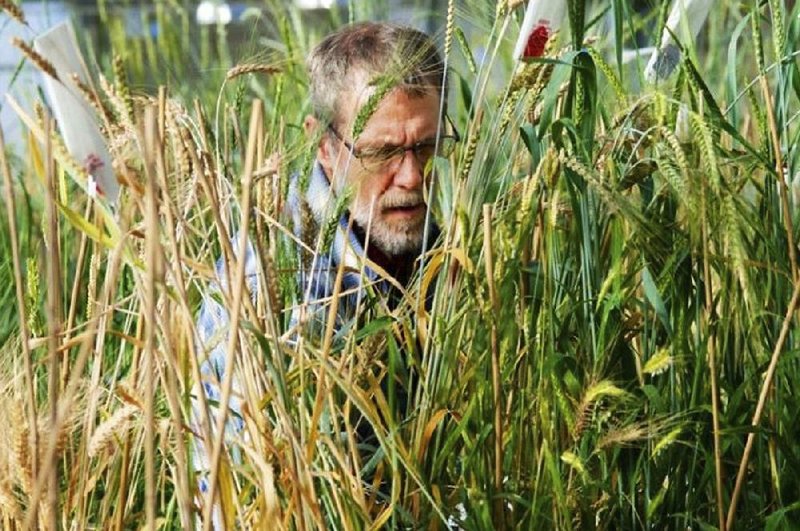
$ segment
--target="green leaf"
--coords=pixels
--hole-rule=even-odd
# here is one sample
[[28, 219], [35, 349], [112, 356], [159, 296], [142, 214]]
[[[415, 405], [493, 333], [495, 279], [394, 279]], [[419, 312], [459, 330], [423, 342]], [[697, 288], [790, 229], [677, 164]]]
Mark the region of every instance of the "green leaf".
[[371, 320], [357, 331], [355, 337], [356, 341], [360, 341], [381, 331], [390, 327], [395, 320], [389, 316], [382, 316]]
[[659, 320], [670, 335], [672, 334], [671, 328], [669, 322], [669, 317], [663, 300], [660, 294], [648, 267], [646, 265], [642, 271], [642, 281], [645, 294], [648, 301], [653, 307]]
[[767, 517], [765, 523], [765, 531], [773, 531], [787, 529], [793, 529], [800, 515], [794, 514], [792, 518], [787, 517], [788, 513], [800, 511], [800, 500], [786, 507], [777, 510]]
[[541, 148], [534, 126], [531, 124], [527, 124], [520, 127], [520, 134], [525, 145], [534, 160], [539, 160], [541, 157]]
[[101, 244], [110, 249], [114, 247], [118, 242], [109, 236], [99, 227], [91, 223], [76, 211], [61, 203], [57, 203], [59, 209], [62, 213], [73, 226], [93, 240]]

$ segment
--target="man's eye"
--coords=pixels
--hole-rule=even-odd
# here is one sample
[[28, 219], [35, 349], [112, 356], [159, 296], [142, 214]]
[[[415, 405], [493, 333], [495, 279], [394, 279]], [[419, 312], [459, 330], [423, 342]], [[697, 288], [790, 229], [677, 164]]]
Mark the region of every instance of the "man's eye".
[[420, 160], [427, 160], [431, 158], [435, 153], [436, 146], [435, 143], [426, 142], [418, 144], [413, 148]]
[[402, 149], [395, 146], [382, 146], [384, 147], [366, 148], [360, 150], [359, 156], [362, 158], [366, 158], [374, 160], [386, 160], [392, 158]]

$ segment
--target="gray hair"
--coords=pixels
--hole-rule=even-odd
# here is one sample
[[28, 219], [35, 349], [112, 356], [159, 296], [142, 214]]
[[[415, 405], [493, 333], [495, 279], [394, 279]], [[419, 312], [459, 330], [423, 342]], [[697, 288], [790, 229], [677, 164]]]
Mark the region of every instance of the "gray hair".
[[310, 97], [314, 115], [319, 119], [331, 123], [339, 119], [339, 99], [343, 92], [352, 88], [357, 75], [366, 74], [368, 83], [389, 75], [399, 75], [395, 86], [412, 96], [422, 96], [433, 89], [446, 97], [445, 67], [433, 41], [427, 34], [410, 27], [374, 22], [362, 22], [349, 25], [328, 36], [313, 49], [307, 63], [310, 81]]

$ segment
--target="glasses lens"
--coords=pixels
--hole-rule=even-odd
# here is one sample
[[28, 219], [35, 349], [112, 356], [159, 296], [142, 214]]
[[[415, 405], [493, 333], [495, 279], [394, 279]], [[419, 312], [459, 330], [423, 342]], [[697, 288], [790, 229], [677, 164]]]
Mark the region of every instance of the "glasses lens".
[[[372, 150], [364, 150], [355, 155], [359, 160], [364, 170], [371, 172], [380, 171], [398, 163], [405, 155], [408, 148], [398, 147], [387, 147], [382, 149]], [[419, 163], [424, 166], [435, 154], [446, 158], [453, 153], [457, 144], [457, 138], [448, 135], [439, 137], [438, 146], [434, 142], [418, 144], [412, 148], [414, 155]]]
[[419, 162], [424, 165], [430, 158], [434, 156], [436, 146], [432, 143], [424, 143], [426, 144], [421, 144], [415, 147], [415, 154]]
[[364, 169], [370, 171], [377, 171], [385, 168], [396, 162], [403, 155], [403, 149], [393, 148], [391, 149], [384, 149], [369, 153], [361, 154], [359, 158]]

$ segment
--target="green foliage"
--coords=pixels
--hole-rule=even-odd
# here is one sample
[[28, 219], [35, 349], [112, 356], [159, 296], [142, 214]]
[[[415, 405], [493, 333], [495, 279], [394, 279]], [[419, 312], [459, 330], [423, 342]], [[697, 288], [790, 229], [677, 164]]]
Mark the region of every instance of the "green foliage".
[[[301, 304], [294, 272], [314, 258], [313, 218], [305, 211], [300, 244], [291, 241], [292, 223], [281, 215], [293, 174], [304, 191], [320, 138], [304, 136], [304, 54], [337, 21], [378, 16], [381, 5], [355, 2], [321, 22], [275, 1], [254, 25], [270, 31], [232, 48], [225, 28], [188, 29], [190, 15], [176, 2], [156, 2], [159, 36], [129, 38], [107, 2], [97, 3], [114, 50], [125, 51], [124, 61], [100, 54], [96, 61], [114, 83], [98, 84], [99, 97], [115, 111], [106, 131], [124, 191], [113, 217], [76, 193], [58, 220], [63, 263], [56, 264], [65, 292], [57, 303], [64, 317], [54, 356], [46, 342], [55, 317], [48, 305], [47, 261], [40, 256], [46, 207], [34, 150], [13, 165], [17, 209], [24, 279], [14, 275], [6, 220], [0, 221], [0, 303], [10, 310], [0, 322], [0, 389], [9, 397], [0, 414], [17, 419], [0, 438], [0, 521], [22, 523], [33, 508], [28, 443], [36, 432], [41, 456], [51, 439], [59, 474], [56, 508], [41, 500], [35, 508], [43, 528], [50, 510], [75, 527], [141, 527], [151, 507], [164, 528], [190, 527], [209, 505], [199, 492], [191, 454], [198, 438], [213, 447], [204, 420], [192, 416], [204, 354], [193, 323], [203, 298], [230, 306], [237, 295], [234, 232], [252, 234], [264, 279], [243, 302], [233, 348], [244, 438], [224, 447], [218, 471], [217, 506], [240, 528], [274, 521], [287, 528], [443, 528], [449, 520], [466, 529], [543, 527], [557, 529], [714, 528], [729, 506], [748, 434], [755, 440], [734, 520], [737, 529], [785, 529], [797, 514], [800, 426], [795, 414], [798, 371], [796, 316], [790, 313], [788, 339], [778, 343], [796, 281], [789, 234], [797, 234], [793, 184], [800, 134], [797, 61], [787, 59], [800, 26], [780, 1], [718, 4], [703, 42], [689, 43], [678, 74], [663, 87], [640, 86], [642, 64], [621, 65], [622, 50], [665, 22], [668, 7], [638, 15], [624, 1], [570, 2], [571, 37], [549, 47], [546, 59], [516, 67], [508, 57], [523, 9], [450, 2], [452, 30], [460, 51], [448, 57], [456, 79], [448, 107], [465, 139], [451, 160], [436, 159], [435, 217], [443, 234], [400, 300], [387, 306], [371, 286], [359, 301], [358, 318], [342, 323], [326, 342], [324, 328], [308, 322], [307, 337], [288, 329], [290, 310]], [[374, 94], [356, 116], [355, 138], [402, 74], [375, 79]], [[243, 209], [242, 177], [250, 141], [255, 145], [250, 227], [238, 227]], [[279, 67], [275, 75], [225, 78], [234, 56]], [[750, 426], [775, 345], [780, 358], [761, 424]], [[328, 246], [350, 196], [343, 193], [320, 229], [321, 248]], [[163, 120], [148, 122], [146, 107], [159, 104], [147, 87], [170, 84]], [[790, 178], [786, 204], [779, 191], [776, 153], [782, 155]], [[263, 101], [264, 117], [248, 130], [250, 101]], [[15, 283], [24, 285], [26, 316], [16, 310]], [[605, 42], [600, 15], [615, 21], [611, 42]], [[49, 425], [51, 403], [64, 408], [58, 426]], [[146, 458], [146, 433], [155, 438], [155, 457]], [[159, 142], [147, 143], [147, 124], [155, 124]], [[28, 376], [21, 339], [32, 348]], [[182, 81], [197, 69], [205, 73], [195, 84]], [[435, 19], [444, 27], [449, 17], [443, 4]], [[226, 267], [221, 280], [214, 271], [219, 256]], [[143, 393], [149, 380], [155, 386], [151, 403]], [[32, 337], [20, 338], [23, 318]], [[148, 481], [158, 496], [147, 499]]]

